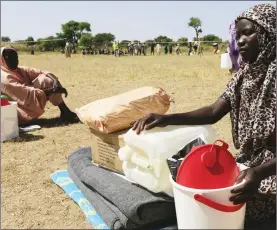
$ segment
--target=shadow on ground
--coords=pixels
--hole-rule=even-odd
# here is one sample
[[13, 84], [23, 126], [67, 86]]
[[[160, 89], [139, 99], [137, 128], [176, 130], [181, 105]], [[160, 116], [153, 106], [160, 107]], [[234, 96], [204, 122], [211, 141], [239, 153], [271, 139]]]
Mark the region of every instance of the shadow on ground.
[[29, 123], [25, 125], [20, 126], [22, 127], [26, 127], [32, 125], [38, 125], [42, 127], [40, 128], [47, 128], [58, 127], [67, 126], [71, 124], [78, 123], [80, 122], [61, 122], [59, 117], [55, 117], [57, 118], [42, 118], [34, 120]]
[[28, 133], [19, 133], [19, 137], [16, 138], [9, 141], [5, 141], [8, 142], [28, 142], [40, 140], [44, 138], [44, 136], [42, 135], [35, 135]]

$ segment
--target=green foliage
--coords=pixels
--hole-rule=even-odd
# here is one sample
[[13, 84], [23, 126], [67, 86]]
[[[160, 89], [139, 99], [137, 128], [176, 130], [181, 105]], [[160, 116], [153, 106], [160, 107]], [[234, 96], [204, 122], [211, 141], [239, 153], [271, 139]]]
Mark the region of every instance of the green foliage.
[[196, 17], [191, 17], [188, 23], [188, 26], [194, 28], [196, 33], [196, 38], [198, 41], [199, 33], [202, 32], [202, 28], [201, 30], [202, 23], [200, 19]]
[[93, 37], [91, 33], [86, 33], [82, 34], [82, 35], [79, 41], [79, 45], [86, 48], [90, 48], [92, 45], [93, 41]]
[[163, 43], [171, 42], [174, 41], [166, 36], [159, 36], [153, 40], [156, 42]]
[[206, 41], [212, 41], [206, 44], [211, 45], [215, 42], [221, 43], [222, 41], [222, 39], [217, 36], [213, 34], [209, 34], [204, 36], [203, 35], [203, 40]]
[[[28, 46], [36, 44], [40, 50], [48, 51], [52, 51], [56, 48], [64, 48], [67, 40], [75, 42], [74, 46], [79, 45], [85, 48], [90, 48], [93, 46], [97, 48], [103, 48], [105, 44], [110, 48], [115, 40], [115, 36], [110, 33], [99, 33], [94, 36], [90, 33], [91, 31], [91, 27], [90, 23], [86, 22], [79, 22], [71, 20], [66, 23], [61, 25], [61, 32], [57, 33], [53, 36], [50, 36], [45, 38], [41, 38], [36, 41], [31, 36], [24, 40], [17, 41], [17, 43], [21, 43], [26, 46], [26, 42]], [[173, 39], [169, 38], [170, 37], [160, 35], [153, 40], [153, 39], [146, 40], [145, 43], [149, 46], [153, 42], [163, 44], [169, 43], [174, 46], [178, 43], [181, 46], [187, 46], [188, 38], [182, 37], [173, 43]], [[188, 26], [194, 28], [196, 32], [196, 37], [192, 39], [194, 41], [198, 40], [199, 34], [201, 30], [202, 23], [200, 19], [196, 17], [191, 17], [189, 23], [188, 21]], [[212, 42], [218, 42], [222, 43], [222, 39], [212, 34], [208, 34], [203, 37], [203, 40], [207, 41], [211, 41], [211, 43], [204, 43], [203, 45], [207, 46], [212, 44]], [[123, 40], [119, 43], [121, 47], [126, 47], [131, 41], [129, 40]], [[9, 42], [12, 40], [7, 36], [1, 36], [1, 42]], [[136, 43], [141, 42], [137, 40], [132, 41]], [[224, 46], [225, 44], [227, 47], [228, 41], [225, 41]], [[44, 40], [50, 40], [48, 41], [42, 41]]]
[[65, 36], [61, 33], [56, 33], [56, 39], [62, 39], [60, 40], [56, 40], [55, 43], [56, 47], [63, 48], [64, 48], [66, 44], [66, 40]]
[[178, 39], [177, 42], [180, 46], [186, 46], [188, 43], [188, 38], [186, 37], [182, 37]]
[[115, 36], [113, 34], [109, 33], [99, 33], [94, 36], [94, 42], [95, 46], [100, 47], [98, 46], [102, 47], [106, 44], [107, 46], [111, 46], [115, 39]]
[[47, 51], [54, 51], [54, 50], [57, 46], [56, 41], [53, 39], [57, 39], [53, 36], [50, 36], [46, 38], [41, 38], [37, 40], [37, 41], [39, 45], [40, 50]]
[[127, 47], [128, 45], [131, 41], [129, 40], [122, 40], [120, 43], [120, 47]]
[[72, 42], [77, 43], [81, 37], [84, 32], [89, 32], [91, 31], [90, 24], [87, 22], [79, 22], [72, 20], [62, 25], [61, 24], [62, 30], [61, 34], [60, 32], [60, 36], [61, 36]]
[[146, 40], [145, 42], [146, 44], [150, 44], [154, 42], [154, 40]]
[[34, 38], [31, 36], [30, 36], [24, 41], [27, 42], [27, 47], [30, 46], [32, 46], [36, 44]]
[[1, 38], [1, 42], [10, 42], [12, 40], [7, 36], [2, 36]]
[[191, 17], [188, 23], [188, 26], [194, 28], [198, 30], [201, 28], [202, 24], [201, 20], [199, 18], [195, 17]]

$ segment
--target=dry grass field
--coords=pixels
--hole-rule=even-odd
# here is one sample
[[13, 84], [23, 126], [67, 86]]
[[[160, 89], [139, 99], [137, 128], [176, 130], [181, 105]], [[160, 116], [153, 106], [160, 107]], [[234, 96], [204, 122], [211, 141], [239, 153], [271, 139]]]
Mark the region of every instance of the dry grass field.
[[[67, 59], [61, 54], [40, 54], [33, 56], [26, 54], [20, 54], [20, 64], [52, 71], [60, 80], [63, 86], [67, 88], [69, 95], [65, 100], [69, 107], [73, 110], [95, 100], [125, 92], [143, 86], [158, 86], [163, 88], [174, 98], [176, 103], [172, 105], [170, 112], [177, 112], [188, 111], [213, 102], [220, 96], [231, 76], [228, 71], [220, 69], [220, 55], [206, 54], [202, 57], [194, 56], [145, 56], [116, 58], [112, 56], [83, 56], [79, 54], [73, 55], [71, 59]], [[2, 144], [1, 161], [1, 187], [2, 191], [1, 202], [1, 225], [3, 229], [13, 229], [17, 228], [32, 229], [87, 229], [91, 227], [77, 205], [63, 193], [61, 189], [51, 182], [50, 174], [59, 169], [66, 169], [68, 154], [80, 147], [90, 145], [90, 137], [88, 128], [83, 124], [75, 124], [70, 126], [58, 127], [44, 127], [40, 130], [23, 135], [12, 141]], [[235, 153], [232, 142], [230, 121], [228, 115], [214, 126], [218, 137], [230, 144], [231, 151]], [[42, 118], [47, 119], [59, 116], [59, 110], [47, 103], [46, 111]]]

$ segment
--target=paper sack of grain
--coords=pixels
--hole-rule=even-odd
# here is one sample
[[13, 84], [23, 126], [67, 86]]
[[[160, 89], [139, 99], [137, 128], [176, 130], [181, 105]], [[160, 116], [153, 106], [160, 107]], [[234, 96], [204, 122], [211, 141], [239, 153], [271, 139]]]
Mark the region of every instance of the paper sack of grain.
[[171, 99], [169, 95], [161, 88], [155, 87], [143, 87], [118, 95], [94, 101], [76, 110], [76, 112], [80, 120], [91, 128], [100, 132], [105, 133], [111, 133], [125, 129], [131, 127], [131, 124], [137, 120], [142, 118], [149, 113], [153, 113], [164, 114], [169, 110], [170, 106]]

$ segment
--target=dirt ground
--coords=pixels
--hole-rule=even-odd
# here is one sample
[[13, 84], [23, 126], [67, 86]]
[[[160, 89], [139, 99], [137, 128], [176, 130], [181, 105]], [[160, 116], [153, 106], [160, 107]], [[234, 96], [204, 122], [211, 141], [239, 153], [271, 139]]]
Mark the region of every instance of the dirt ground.
[[[91, 56], [73, 55], [71, 59], [67, 59], [61, 54], [42, 54], [33, 56], [22, 54], [20, 58], [20, 64], [31, 67], [48, 70], [54, 73], [68, 90], [69, 94], [65, 100], [69, 107], [73, 110], [95, 100], [125, 92], [129, 90], [144, 86], [158, 86], [163, 88], [174, 98], [176, 103], [172, 105], [170, 112], [185, 112], [213, 102], [220, 96], [231, 76], [228, 71], [220, 69], [220, 55], [206, 55], [202, 57], [194, 56], [154, 56], [122, 57], [118, 59], [112, 56]], [[1, 187], [2, 191], [1, 202], [1, 226], [5, 229], [23, 228], [28, 229], [87, 229], [92, 228], [79, 207], [57, 186], [50, 179], [50, 174], [57, 170], [66, 169], [68, 154], [80, 147], [90, 145], [90, 132], [84, 123], [61, 127], [44, 127], [40, 130], [23, 135], [12, 141], [2, 144], [1, 161]], [[231, 151], [235, 153], [232, 141], [229, 115], [214, 126], [218, 137], [230, 144]], [[59, 116], [59, 109], [47, 103], [45, 114], [41, 118], [48, 119]]]

